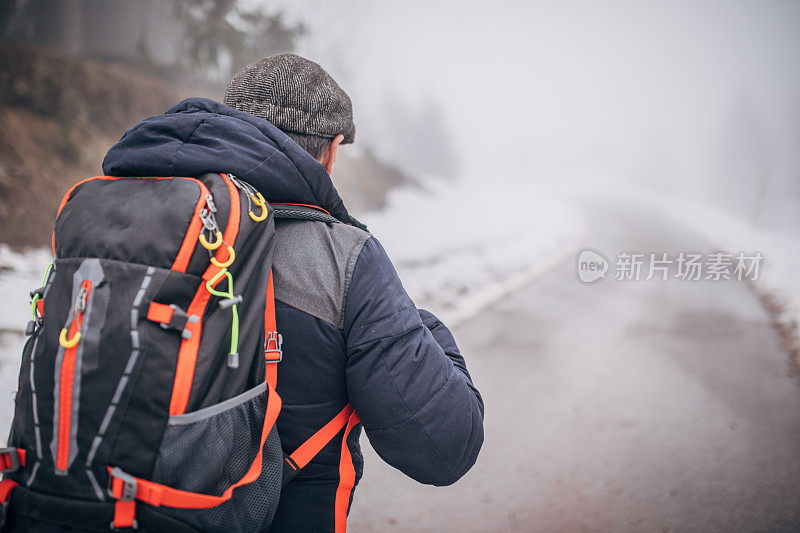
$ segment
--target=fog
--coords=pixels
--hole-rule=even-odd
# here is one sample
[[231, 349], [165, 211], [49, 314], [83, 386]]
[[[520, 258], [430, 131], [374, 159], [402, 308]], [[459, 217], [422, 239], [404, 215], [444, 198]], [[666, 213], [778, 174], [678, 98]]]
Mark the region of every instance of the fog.
[[556, 183], [610, 187], [644, 187], [708, 202], [767, 230], [798, 233], [800, 217], [795, 206], [800, 198], [800, 8], [797, 2], [743, 1], [610, 2], [372, 2], [288, 1], [267, 3], [306, 25], [309, 31], [299, 44], [299, 51], [324, 65], [351, 95], [355, 108], [359, 143], [372, 145], [383, 155], [417, 174], [453, 174], [458, 180], [486, 181], [486, 195], [501, 198], [519, 181], [548, 187]]

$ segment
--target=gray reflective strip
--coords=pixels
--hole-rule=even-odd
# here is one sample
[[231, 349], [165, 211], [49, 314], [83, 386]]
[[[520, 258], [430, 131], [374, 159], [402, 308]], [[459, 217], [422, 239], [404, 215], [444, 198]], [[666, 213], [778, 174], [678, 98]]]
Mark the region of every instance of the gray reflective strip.
[[87, 456], [87, 460], [86, 464], [87, 468], [93, 461], [99, 446], [102, 441], [102, 435], [97, 435], [94, 439], [89, 453]]
[[34, 333], [38, 336], [34, 341], [31, 353], [30, 369], [29, 376], [32, 395], [32, 404], [34, 427], [36, 453], [39, 460], [43, 459], [41, 433], [39, 425], [38, 406], [38, 402], [34, 379], [35, 357], [37, 347], [39, 338], [39, 332]]
[[[37, 336], [34, 342], [31, 353], [29, 378], [32, 395], [32, 404], [34, 427], [36, 455], [39, 460], [43, 459], [42, 443], [39, 418], [38, 413], [38, 401], [35, 383], [35, 359], [39, 338], [39, 330], [35, 333]], [[52, 285], [56, 269], [54, 264], [45, 282], [44, 290], [42, 296], [42, 300], [46, 299]], [[34, 469], [29, 484], [39, 467], [39, 461], [34, 465]]]
[[39, 463], [38, 461], [34, 463], [31, 473], [26, 483], [26, 486], [30, 487], [32, 484], [38, 472], [40, 465], [40, 461]]
[[[113, 405], [118, 403], [126, 385], [128, 381], [128, 375], [123, 375], [119, 382], [112, 400]], [[132, 362], [133, 357], [129, 358]], [[126, 368], [126, 373], [128, 373], [127, 370]]]
[[[140, 341], [138, 329], [139, 312], [138, 308], [142, 301], [146, 290], [150, 285], [155, 268], [149, 267], [143, 280], [131, 310], [131, 338], [132, 350], [130, 354], [123, 373], [118, 383], [110, 404], [107, 409], [97, 434], [93, 441], [86, 463], [87, 473], [92, 478], [89, 468], [94, 460], [99, 447], [114, 415], [119, 401], [130, 380], [130, 374], [132, 373], [139, 355]], [[102, 500], [106, 496], [101, 492], [97, 496]]]
[[267, 389], [267, 383], [263, 382], [257, 386], [241, 394], [209, 407], [185, 414], [171, 416], [168, 421], [168, 426], [172, 426], [187, 425], [216, 415], [229, 410], [243, 403], [264, 393]]
[[131, 334], [132, 347], [135, 349], [139, 349], [140, 345], [139, 340], [139, 335], [138, 330], [134, 329], [132, 329]]
[[[80, 342], [76, 348], [74, 364], [72, 391], [70, 402], [69, 449], [67, 465], [66, 469], [62, 470], [55, 466], [58, 449], [59, 433], [60, 391], [61, 368], [65, 351], [64, 347], [60, 345], [56, 363], [55, 374], [53, 430], [53, 439], [51, 443], [51, 452], [53, 456], [56, 475], [65, 475], [78, 453], [77, 436], [79, 421], [79, 404], [82, 370], [82, 356], [86, 342]], [[72, 303], [65, 327], [70, 323], [74, 313], [75, 302], [83, 282], [89, 280], [92, 284], [92, 289], [96, 288], [104, 279], [104, 272], [100, 260], [95, 258], [91, 258], [83, 261], [73, 276], [72, 297]], [[93, 302], [94, 290], [91, 291], [87, 299], [81, 331], [85, 331], [91, 327], [91, 310]]]
[[[139, 354], [139, 350], [135, 348], [132, 352], [125, 369], [125, 374], [130, 374], [132, 371]], [[116, 392], [115, 395], [116, 397]]]
[[[140, 305], [145, 293], [145, 289], [143, 286], [138, 292], [135, 299], [133, 304], [137, 309], [139, 305]], [[144, 278], [147, 279], [149, 278]]]
[[116, 410], [116, 403], [112, 403], [107, 410], [101, 423], [99, 430], [99, 435], [104, 435]]
[[36, 349], [38, 345], [38, 332], [37, 336], [34, 342], [31, 353], [31, 360], [30, 365], [29, 380], [32, 394], [33, 416], [34, 423], [37, 427], [39, 424], [39, 420], [37, 408], [36, 388], [34, 378], [34, 369], [35, 357]]
[[35, 424], [34, 428], [37, 456], [43, 459], [42, 444], [42, 440], [40, 426], [36, 425]]
[[105, 494], [96, 479], [96, 478], [91, 470], [87, 469], [86, 473], [99, 500], [104, 501], [105, 499]]

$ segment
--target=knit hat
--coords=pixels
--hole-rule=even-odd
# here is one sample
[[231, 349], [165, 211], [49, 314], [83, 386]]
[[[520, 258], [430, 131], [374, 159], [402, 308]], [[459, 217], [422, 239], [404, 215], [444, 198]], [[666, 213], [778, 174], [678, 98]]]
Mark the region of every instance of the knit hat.
[[228, 106], [267, 120], [283, 131], [316, 136], [331, 139], [340, 134], [344, 135], [343, 143], [353, 143], [355, 134], [352, 105], [349, 97], [320, 65], [295, 54], [285, 53], [270, 56], [239, 70], [227, 86], [224, 102]]

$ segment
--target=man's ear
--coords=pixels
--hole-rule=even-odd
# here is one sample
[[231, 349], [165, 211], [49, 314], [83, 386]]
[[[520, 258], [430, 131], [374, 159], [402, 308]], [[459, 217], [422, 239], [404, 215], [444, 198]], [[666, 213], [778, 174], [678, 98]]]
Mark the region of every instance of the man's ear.
[[325, 167], [329, 175], [333, 174], [332, 173], [332, 169], [337, 157], [338, 147], [340, 145], [344, 138], [343, 134], [339, 134], [332, 140], [325, 152], [320, 161]]

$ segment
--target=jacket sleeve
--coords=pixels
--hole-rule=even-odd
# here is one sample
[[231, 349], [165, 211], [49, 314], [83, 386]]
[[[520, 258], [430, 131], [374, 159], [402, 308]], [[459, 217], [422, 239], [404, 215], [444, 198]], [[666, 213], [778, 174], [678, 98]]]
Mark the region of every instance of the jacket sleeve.
[[349, 398], [375, 451], [388, 463], [419, 482], [435, 485], [450, 485], [465, 474], [475, 462], [483, 441], [483, 402], [471, 379], [451, 333], [433, 314], [417, 309], [405, 291], [392, 264], [381, 245], [373, 236], [364, 245], [356, 262], [346, 298], [344, 332], [347, 350], [346, 374]]

